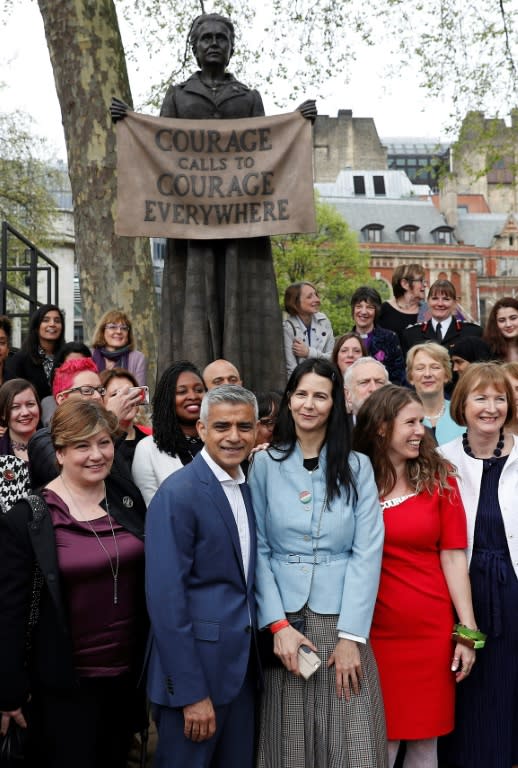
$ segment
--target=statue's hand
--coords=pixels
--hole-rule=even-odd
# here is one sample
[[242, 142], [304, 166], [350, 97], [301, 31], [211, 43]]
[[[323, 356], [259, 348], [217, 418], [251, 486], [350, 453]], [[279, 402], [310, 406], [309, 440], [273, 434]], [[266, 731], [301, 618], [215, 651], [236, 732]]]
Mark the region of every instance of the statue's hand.
[[300, 111], [304, 118], [311, 120], [312, 124], [315, 120], [317, 116], [316, 100], [306, 100], [301, 104], [297, 107], [297, 111]]
[[112, 101], [110, 107], [110, 113], [113, 124], [123, 119], [127, 116], [128, 111], [131, 111], [131, 107], [121, 100], [112, 96]]

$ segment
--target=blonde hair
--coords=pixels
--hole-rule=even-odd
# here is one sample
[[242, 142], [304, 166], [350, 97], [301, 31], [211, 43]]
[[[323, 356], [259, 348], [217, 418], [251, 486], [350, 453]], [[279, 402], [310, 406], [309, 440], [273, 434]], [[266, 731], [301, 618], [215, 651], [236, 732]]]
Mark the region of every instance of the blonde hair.
[[451, 358], [446, 348], [435, 342], [428, 342], [415, 345], [409, 349], [406, 359], [406, 375], [409, 382], [410, 382], [411, 371], [414, 364], [416, 355], [420, 352], [425, 352], [436, 362], [442, 365], [445, 373], [447, 382], [451, 381], [452, 377]]
[[58, 406], [52, 418], [51, 427], [51, 437], [55, 451], [89, 438], [104, 430], [108, 432], [112, 440], [118, 429], [118, 420], [115, 414], [106, 410], [102, 404], [94, 400], [84, 400], [68, 399]]

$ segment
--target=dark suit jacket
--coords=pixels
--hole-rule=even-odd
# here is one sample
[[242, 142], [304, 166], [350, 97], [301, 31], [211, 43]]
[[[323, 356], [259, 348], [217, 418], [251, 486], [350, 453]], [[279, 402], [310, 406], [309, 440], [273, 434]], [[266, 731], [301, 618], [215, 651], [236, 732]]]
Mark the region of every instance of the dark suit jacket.
[[[27, 502], [21, 500], [6, 515], [0, 515], [0, 704], [0, 710], [13, 710], [25, 703], [28, 693], [40, 684], [59, 689], [70, 689], [78, 683], [74, 667], [66, 604], [62, 590], [53, 526], [50, 516], [46, 513], [39, 522], [32, 521], [32, 512]], [[121, 525], [140, 539], [144, 536], [145, 506], [134, 485], [108, 477], [106, 483], [110, 512]], [[33, 565], [35, 560], [39, 564], [44, 580], [40, 602], [39, 619], [33, 634], [32, 647], [27, 660], [25, 637], [27, 615], [31, 602]], [[140, 675], [147, 624], [143, 588], [142, 593], [136, 597], [142, 618], [139, 627], [142, 638], [139, 644], [141, 649], [140, 658], [135, 661], [135, 680]], [[128, 506], [130, 498], [134, 506]], [[126, 503], [121, 500], [127, 496]]]
[[[402, 332], [403, 342], [403, 351], [405, 356], [409, 349], [415, 345], [432, 341], [437, 342], [431, 321], [427, 321], [422, 323], [418, 323], [407, 328]], [[469, 322], [463, 321], [453, 318], [450, 324], [447, 332], [440, 343], [447, 349], [460, 339], [469, 336], [482, 337], [482, 329], [479, 325]]]
[[151, 625], [148, 677], [148, 695], [152, 702], [169, 707], [180, 707], [210, 697], [214, 705], [226, 705], [237, 696], [243, 684], [248, 665], [254, 628], [256, 624], [253, 591], [256, 551], [254, 518], [248, 487], [244, 484], [240, 486], [245, 499], [250, 533], [250, 561], [247, 579], [244, 574], [237, 527], [224, 491], [202, 456], [198, 454], [192, 462], [166, 479], [154, 497], [148, 509], [146, 523], [146, 593]]
[[51, 389], [42, 364], [35, 363], [26, 351], [20, 350], [11, 357], [7, 358], [4, 365], [4, 381], [10, 380], [16, 378], [22, 378], [31, 382], [37, 391], [40, 400], [52, 394]]

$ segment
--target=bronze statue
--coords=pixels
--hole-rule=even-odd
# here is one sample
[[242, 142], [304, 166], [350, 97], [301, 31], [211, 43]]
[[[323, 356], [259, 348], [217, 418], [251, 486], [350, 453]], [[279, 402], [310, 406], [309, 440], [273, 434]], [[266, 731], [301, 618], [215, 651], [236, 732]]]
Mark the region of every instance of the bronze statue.
[[[245, 384], [250, 388], [265, 390], [279, 388], [285, 380], [281, 317], [269, 237], [228, 240], [200, 240], [168, 239], [163, 279], [158, 368], [160, 373], [172, 360], [188, 358], [202, 368], [216, 358], [231, 360], [244, 375]], [[237, 80], [226, 69], [234, 50], [234, 28], [231, 20], [218, 14], [202, 14], [193, 21], [189, 37], [191, 48], [200, 69], [181, 84], [169, 86], [160, 113], [163, 117], [194, 119], [232, 119], [263, 116], [264, 110], [260, 94]], [[111, 111], [113, 121], [123, 118], [128, 108], [123, 102], [114, 98]], [[297, 107], [305, 118], [313, 120], [316, 116], [315, 102], [310, 100]]]

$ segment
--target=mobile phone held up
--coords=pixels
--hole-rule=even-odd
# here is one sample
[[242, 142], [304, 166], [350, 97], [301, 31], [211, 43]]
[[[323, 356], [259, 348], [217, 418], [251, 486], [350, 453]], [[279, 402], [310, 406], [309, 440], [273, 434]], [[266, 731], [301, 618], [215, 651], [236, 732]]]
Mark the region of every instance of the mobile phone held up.
[[137, 387], [131, 387], [128, 392], [132, 394], [137, 392], [141, 392], [140, 405], [149, 405], [149, 388], [146, 386], [141, 386]]
[[318, 670], [321, 665], [321, 660], [317, 654], [306, 645], [300, 645], [298, 651], [298, 660], [299, 672], [306, 681]]

